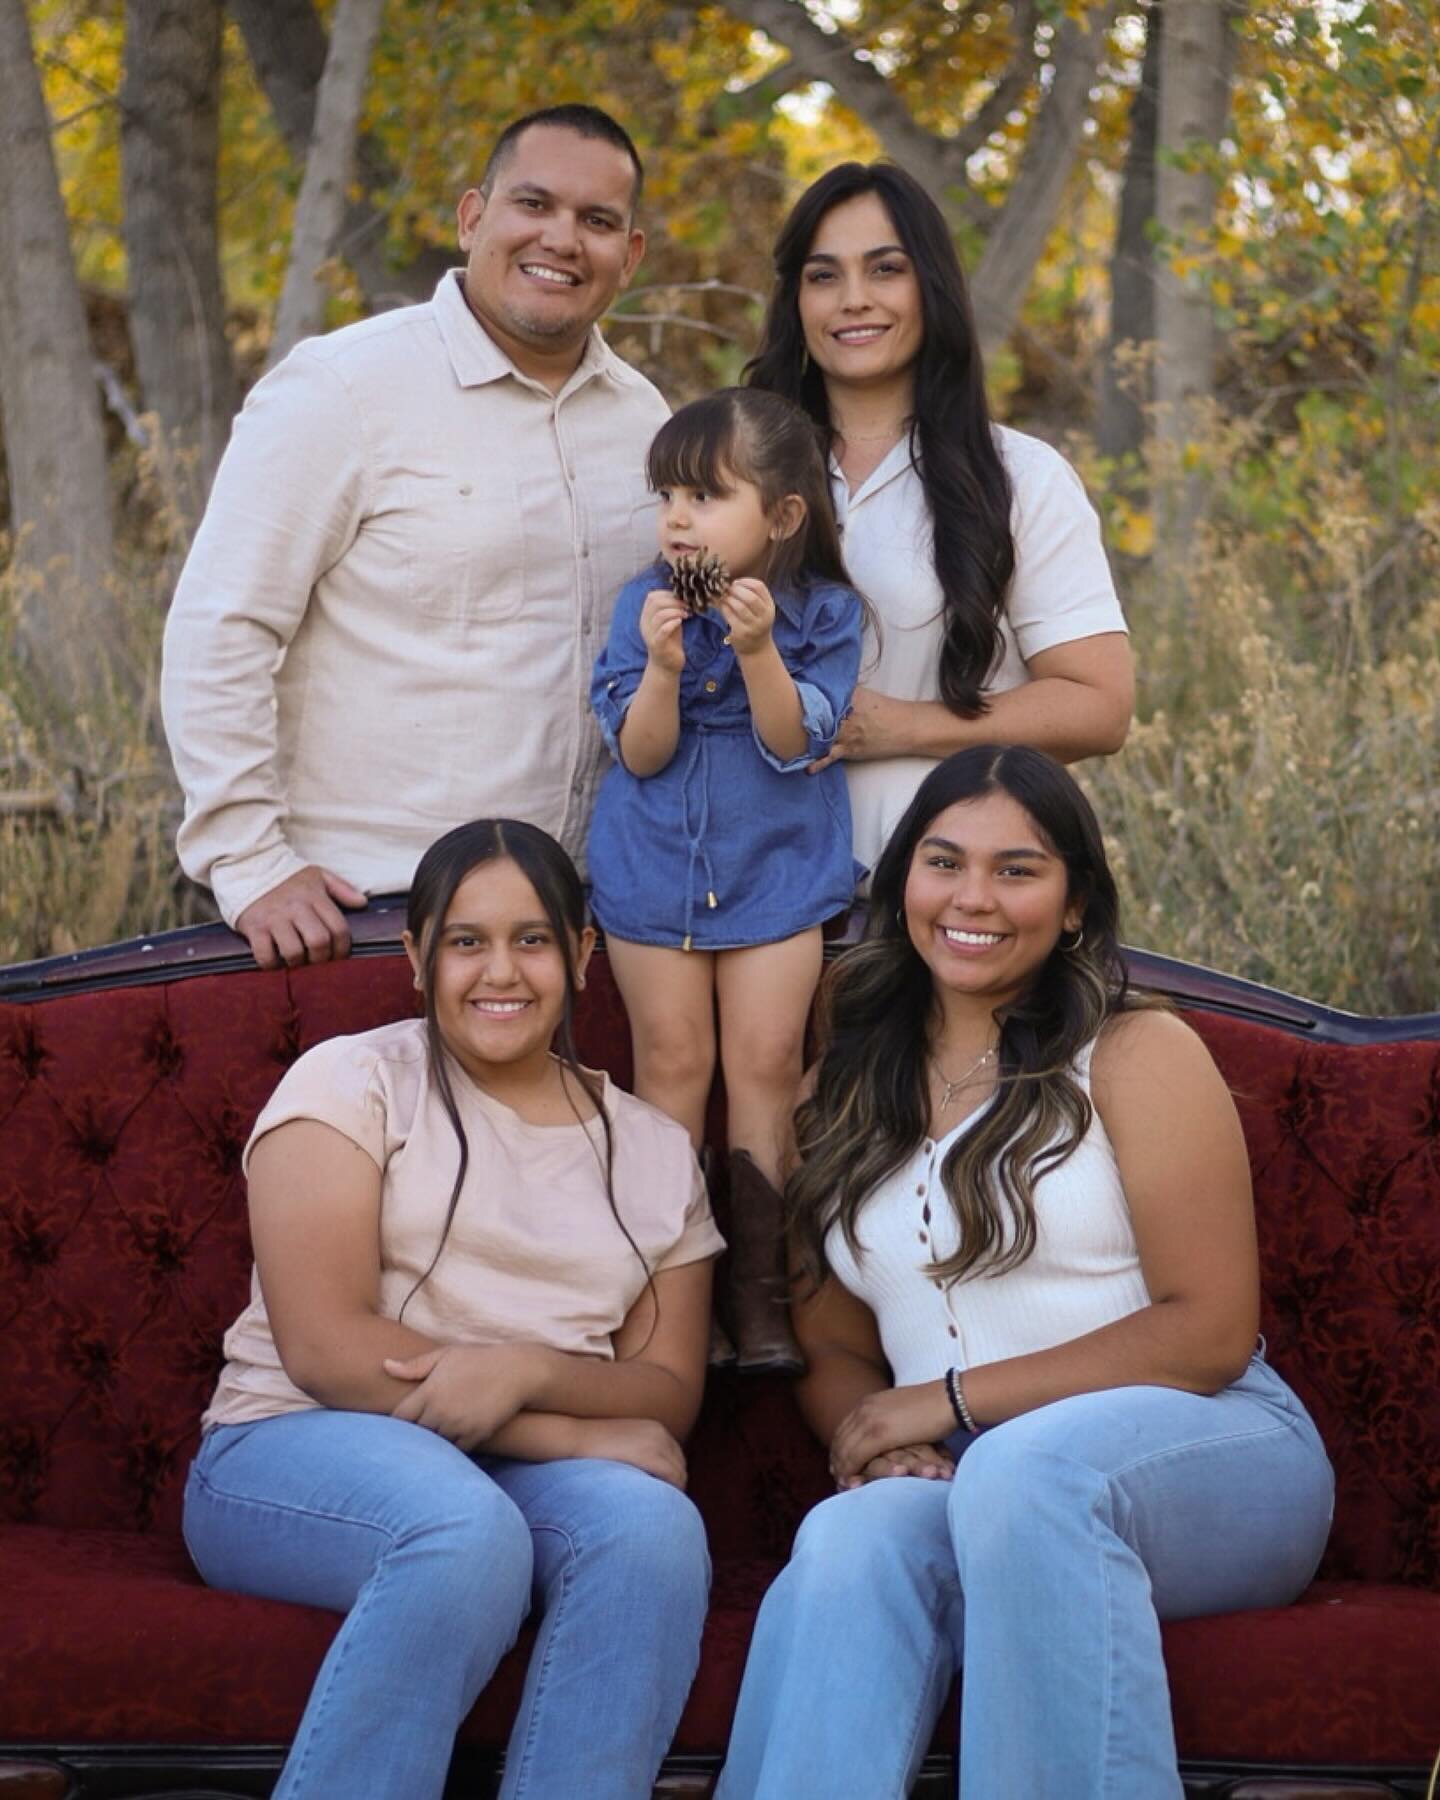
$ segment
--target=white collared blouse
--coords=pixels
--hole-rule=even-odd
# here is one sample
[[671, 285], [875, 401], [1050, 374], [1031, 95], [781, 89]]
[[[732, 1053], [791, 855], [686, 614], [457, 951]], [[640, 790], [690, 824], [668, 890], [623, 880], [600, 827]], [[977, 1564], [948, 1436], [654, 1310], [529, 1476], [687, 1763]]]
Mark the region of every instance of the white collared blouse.
[[[1003, 650], [984, 687], [990, 693], [1006, 692], [1030, 680], [1026, 662], [1040, 652], [1071, 641], [1127, 629], [1101, 538], [1099, 520], [1074, 469], [1056, 450], [1032, 436], [998, 425], [995, 434], [1013, 489], [1011, 524], [1015, 545], [1015, 571], [1000, 622]], [[880, 642], [868, 635], [862, 660], [860, 683], [886, 695], [911, 701], [938, 700], [944, 600], [934, 565], [930, 514], [923, 487], [902, 439], [852, 495], [838, 467], [832, 465], [832, 487], [848, 571], [881, 620]], [[870, 868], [935, 759], [907, 757], [844, 764], [849, 786], [856, 858]]]

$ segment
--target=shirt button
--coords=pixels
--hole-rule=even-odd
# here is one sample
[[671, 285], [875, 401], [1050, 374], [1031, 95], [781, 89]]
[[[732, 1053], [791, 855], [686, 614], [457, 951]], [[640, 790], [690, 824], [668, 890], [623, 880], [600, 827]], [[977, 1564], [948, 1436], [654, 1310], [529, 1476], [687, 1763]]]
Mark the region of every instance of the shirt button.
[[958, 1331], [955, 1325], [952, 1323], [947, 1326], [948, 1333], [953, 1338], [958, 1338]]
[[918, 1239], [922, 1244], [927, 1243], [928, 1239], [927, 1234], [923, 1229], [918, 1232]]
[[925, 1140], [923, 1147], [924, 1151], [928, 1154], [933, 1150], [934, 1146], [930, 1140]]
[[713, 679], [708, 679], [704, 684], [704, 691], [707, 693], [714, 693], [717, 688], [717, 682]]
[[924, 1197], [926, 1190], [925, 1184], [917, 1184], [916, 1191], [916, 1195], [919, 1197]]

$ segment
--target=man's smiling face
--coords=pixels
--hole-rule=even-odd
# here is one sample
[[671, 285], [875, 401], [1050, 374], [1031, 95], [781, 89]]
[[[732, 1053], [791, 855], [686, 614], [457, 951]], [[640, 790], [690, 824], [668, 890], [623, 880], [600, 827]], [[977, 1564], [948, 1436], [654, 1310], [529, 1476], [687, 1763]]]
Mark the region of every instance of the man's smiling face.
[[534, 125], [521, 134], [495, 170], [490, 193], [469, 189], [458, 204], [459, 244], [468, 256], [463, 285], [472, 311], [520, 369], [538, 376], [578, 360], [590, 328], [629, 280], [644, 248], [643, 234], [632, 225], [635, 177], [629, 158], [616, 145], [558, 126]]

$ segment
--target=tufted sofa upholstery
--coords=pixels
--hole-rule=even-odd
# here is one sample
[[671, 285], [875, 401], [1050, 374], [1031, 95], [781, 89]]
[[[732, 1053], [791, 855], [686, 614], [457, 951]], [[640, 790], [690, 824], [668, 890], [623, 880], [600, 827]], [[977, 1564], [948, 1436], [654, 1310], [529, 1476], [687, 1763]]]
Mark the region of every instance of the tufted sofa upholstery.
[[[264, 1793], [336, 1622], [325, 1612], [207, 1591], [191, 1571], [178, 1530], [180, 1495], [199, 1415], [218, 1371], [221, 1335], [245, 1296], [249, 1255], [239, 1157], [251, 1122], [284, 1068], [314, 1042], [407, 1013], [415, 1000], [402, 957], [381, 954], [281, 975], [242, 970], [0, 1005], [0, 1790], [6, 1757], [69, 1770], [27, 1793], [141, 1794], [205, 1770], [208, 1793]], [[1393, 1785], [1286, 1788], [1285, 1793], [1421, 1793], [1440, 1732], [1440, 1046], [1423, 1040], [1354, 1047], [1320, 1043], [1209, 1011], [1192, 1015], [1237, 1093], [1255, 1173], [1270, 1355], [1312, 1410], [1338, 1469], [1336, 1524], [1319, 1580], [1294, 1608], [1177, 1623], [1164, 1631], [1179, 1739], [1194, 1793], [1246, 1795], [1245, 1770], [1324, 1770]], [[709, 1526], [717, 1571], [701, 1672], [677, 1738], [679, 1792], [703, 1792], [703, 1768], [722, 1751], [754, 1610], [805, 1510], [826, 1492], [824, 1463], [780, 1382], [714, 1379], [692, 1448], [692, 1489]], [[582, 1055], [629, 1079], [627, 1033], [617, 997], [599, 958], [581, 1022]], [[462, 1735], [472, 1775], [501, 1743], [518, 1691], [523, 1643], [479, 1702]]]

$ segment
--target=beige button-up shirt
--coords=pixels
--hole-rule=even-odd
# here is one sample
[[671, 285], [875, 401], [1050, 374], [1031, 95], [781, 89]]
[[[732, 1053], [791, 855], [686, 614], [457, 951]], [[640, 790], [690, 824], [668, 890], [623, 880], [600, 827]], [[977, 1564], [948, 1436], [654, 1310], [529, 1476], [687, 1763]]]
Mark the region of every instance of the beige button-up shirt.
[[301, 345], [254, 389], [238, 419], [172, 606], [165, 637], [161, 708], [187, 806], [177, 845], [186, 873], [210, 886], [227, 921], [307, 863], [324, 865], [371, 893], [407, 889], [421, 852], [448, 827], [487, 813], [526, 818], [555, 834], [578, 860], [605, 754], [587, 703], [588, 680], [620, 585], [655, 556], [654, 505], [643, 476], [645, 450], [668, 411], [657, 390], [592, 333], [578, 368], [557, 395], [518, 372], [469, 311], [456, 275], [446, 276], [431, 302], [389, 313]]

